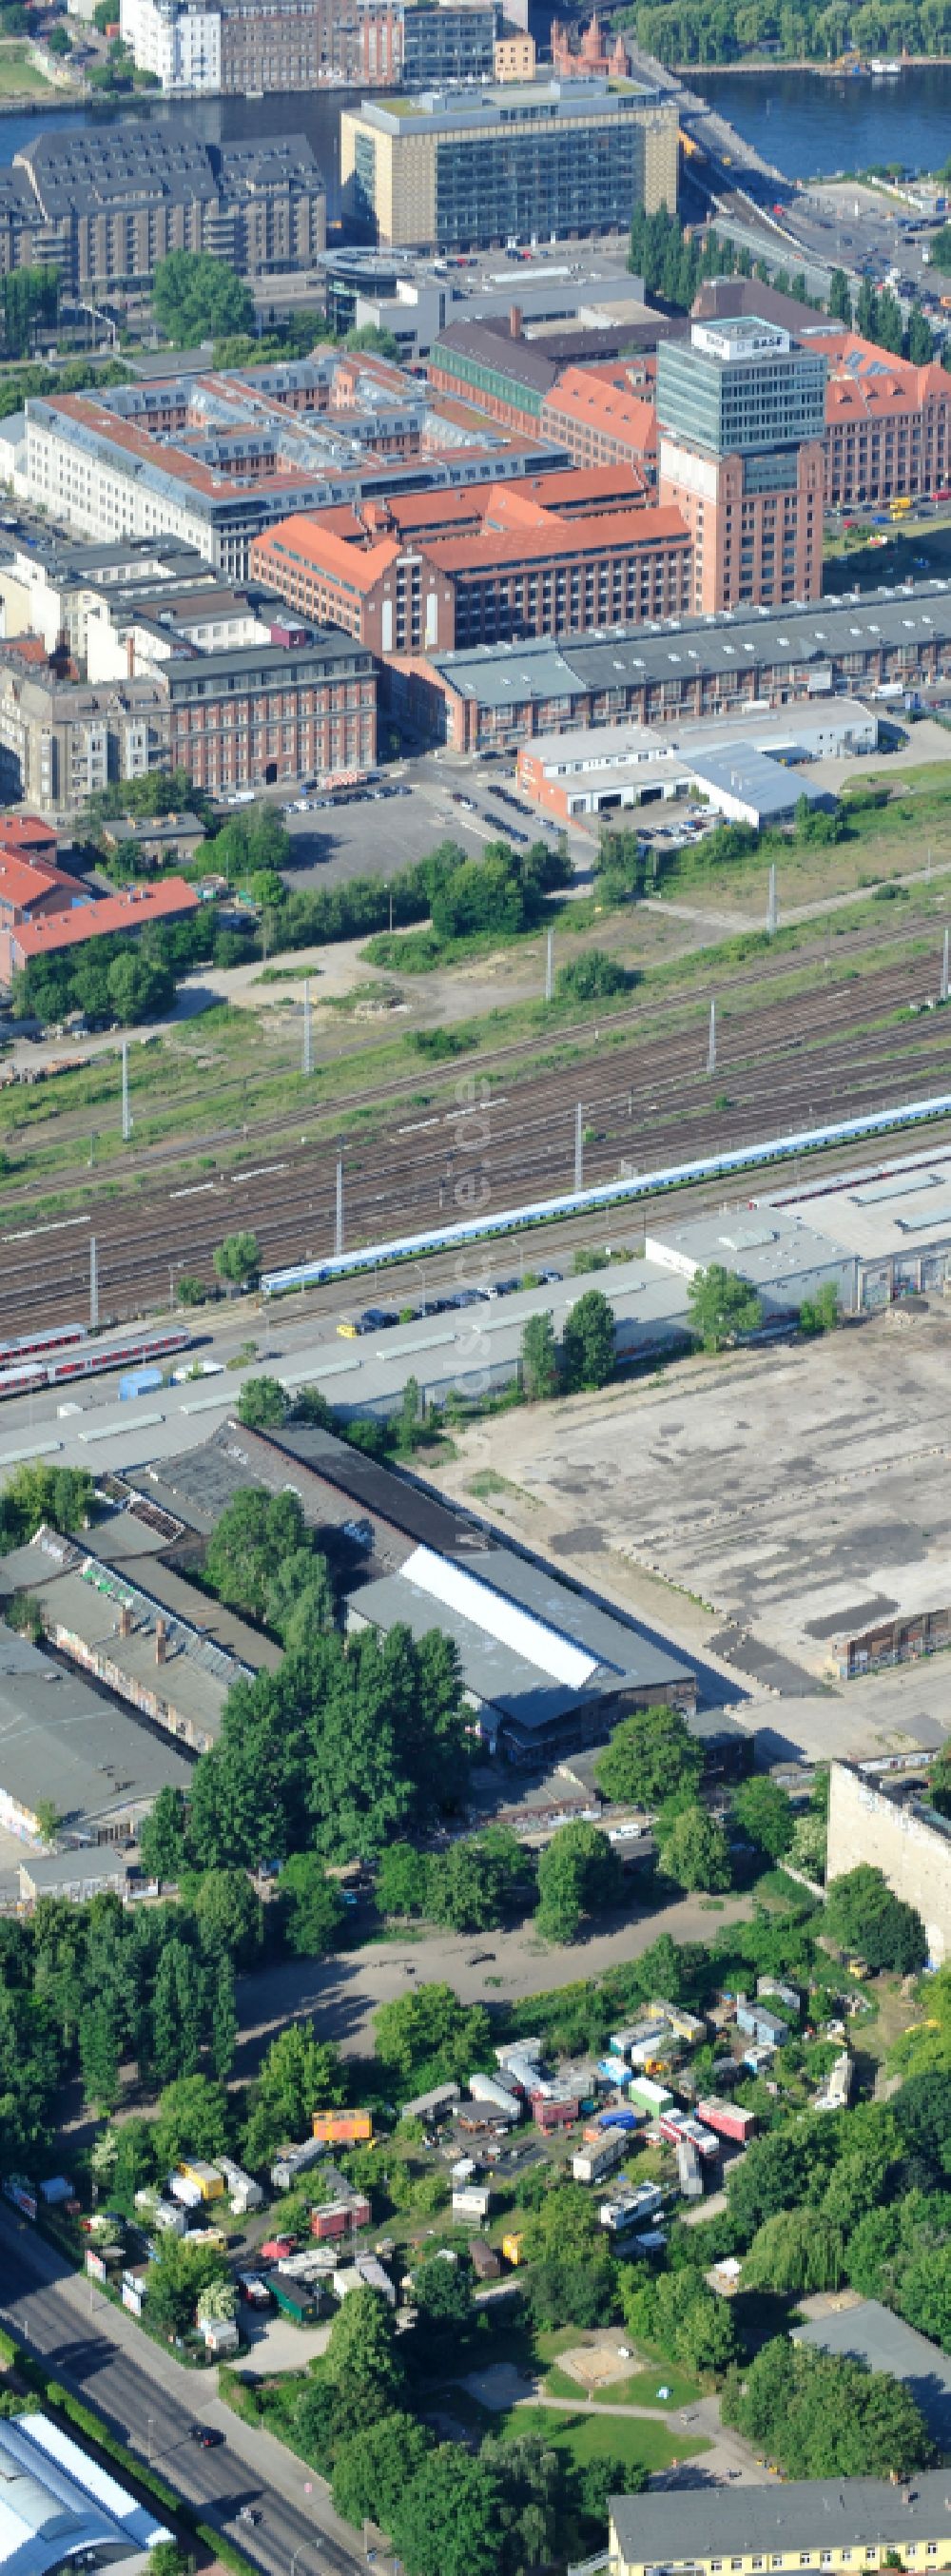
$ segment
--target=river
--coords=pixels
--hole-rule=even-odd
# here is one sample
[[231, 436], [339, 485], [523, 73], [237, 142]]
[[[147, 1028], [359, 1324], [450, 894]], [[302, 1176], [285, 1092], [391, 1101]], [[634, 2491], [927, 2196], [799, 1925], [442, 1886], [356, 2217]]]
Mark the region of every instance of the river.
[[[876, 81], [866, 75], [838, 78], [814, 72], [772, 67], [754, 73], [690, 71], [689, 84], [705, 96], [789, 178], [799, 179], [897, 161], [913, 169], [938, 169], [947, 158], [951, 125], [951, 64], [910, 67], [895, 79]], [[300, 133], [308, 136], [327, 185], [329, 216], [339, 213], [339, 115], [350, 94], [341, 90], [170, 104], [159, 101], [55, 110], [48, 119], [59, 130], [144, 115], [177, 124], [211, 142]], [[0, 167], [9, 164], [16, 152], [44, 126], [44, 114], [0, 114]]]
[[874, 79], [867, 74], [841, 77], [778, 67], [755, 72], [688, 72], [689, 84], [712, 103], [772, 163], [794, 181], [897, 162], [915, 172], [941, 169], [949, 153], [951, 106], [951, 61], [936, 65], [911, 65], [893, 79]]

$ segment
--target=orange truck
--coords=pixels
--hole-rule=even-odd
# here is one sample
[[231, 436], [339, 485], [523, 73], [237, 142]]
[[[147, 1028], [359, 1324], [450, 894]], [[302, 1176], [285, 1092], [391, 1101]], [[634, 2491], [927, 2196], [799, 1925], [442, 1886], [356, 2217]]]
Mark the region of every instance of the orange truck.
[[372, 2142], [372, 2115], [366, 2111], [327, 2110], [315, 2112], [313, 2116], [313, 2137], [327, 2145], [348, 2145]]

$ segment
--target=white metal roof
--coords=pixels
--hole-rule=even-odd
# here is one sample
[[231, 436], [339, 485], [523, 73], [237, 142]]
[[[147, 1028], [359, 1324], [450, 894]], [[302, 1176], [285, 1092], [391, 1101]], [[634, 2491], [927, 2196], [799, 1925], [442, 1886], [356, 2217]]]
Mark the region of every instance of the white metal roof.
[[568, 1639], [562, 1632], [532, 1616], [460, 1566], [422, 1546], [415, 1549], [400, 1570], [400, 1576], [471, 1621], [566, 1687], [581, 1689], [597, 1670], [597, 1659]]

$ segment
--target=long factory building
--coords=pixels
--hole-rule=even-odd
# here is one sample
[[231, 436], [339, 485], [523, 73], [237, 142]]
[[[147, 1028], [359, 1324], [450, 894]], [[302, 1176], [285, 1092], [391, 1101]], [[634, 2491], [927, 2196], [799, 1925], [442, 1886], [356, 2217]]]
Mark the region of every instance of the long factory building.
[[409, 658], [389, 674], [393, 703], [425, 739], [468, 752], [513, 748], [543, 735], [618, 724], [627, 717], [647, 726], [710, 717], [730, 718], [755, 705], [783, 706], [812, 696], [884, 690], [898, 701], [921, 686], [951, 680], [951, 582], [927, 579], [912, 584], [885, 587], [857, 598], [736, 611], [576, 635], [531, 636], [515, 642]]

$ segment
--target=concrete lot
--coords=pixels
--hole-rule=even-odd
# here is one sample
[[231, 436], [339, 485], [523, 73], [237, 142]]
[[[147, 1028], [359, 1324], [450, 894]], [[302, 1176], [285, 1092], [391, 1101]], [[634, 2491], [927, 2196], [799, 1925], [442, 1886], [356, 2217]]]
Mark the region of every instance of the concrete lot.
[[828, 1682], [829, 1640], [838, 1627], [860, 1627], [898, 1607], [938, 1606], [951, 1588], [951, 1318], [940, 1307], [920, 1313], [901, 1308], [816, 1345], [677, 1362], [654, 1380], [480, 1426], [463, 1437], [461, 1458], [439, 1481], [463, 1495], [492, 1470], [506, 1482], [479, 1505], [484, 1513], [695, 1651], [703, 1645], [756, 1696], [736, 1711], [743, 1723], [765, 1728], [773, 1760], [799, 1747], [812, 1758], [933, 1746], [951, 1726], [951, 1659], [838, 1686]]
[[[380, 875], [386, 880], [427, 854], [447, 837], [455, 838], [471, 857], [482, 856], [488, 841], [522, 833], [527, 839], [513, 842], [520, 849], [537, 836], [557, 842], [556, 828], [527, 811], [519, 810], [493, 792], [497, 784], [513, 790], [515, 780], [506, 763], [492, 769], [448, 755], [431, 755], [389, 767], [380, 779], [381, 795], [364, 794], [358, 803], [314, 808], [314, 797], [308, 800], [311, 811], [285, 815], [294, 853], [285, 878], [291, 890], [339, 884], [357, 876]], [[573, 833], [579, 864], [590, 867], [590, 844], [585, 834]], [[470, 798], [474, 811], [453, 801], [453, 790]]]

